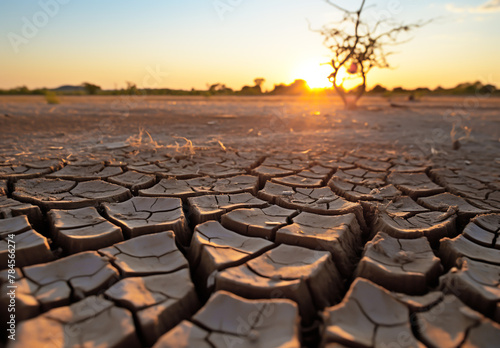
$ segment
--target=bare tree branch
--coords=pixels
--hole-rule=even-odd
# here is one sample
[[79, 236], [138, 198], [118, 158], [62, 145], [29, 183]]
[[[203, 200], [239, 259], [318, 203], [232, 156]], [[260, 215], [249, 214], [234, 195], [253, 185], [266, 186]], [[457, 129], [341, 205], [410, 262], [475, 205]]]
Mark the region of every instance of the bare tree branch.
[[341, 11], [345, 13], [347, 13], [351, 14], [355, 13], [354, 11], [350, 11], [345, 9], [334, 3], [329, 0], [325, 0], [325, 2]]
[[[366, 0], [362, 0], [357, 10], [348, 10], [338, 5], [332, 0], [324, 1], [343, 13], [343, 19], [339, 22], [323, 26], [318, 32], [324, 37], [324, 45], [333, 53], [333, 58], [329, 64], [334, 69], [329, 78], [339, 95], [347, 106], [347, 93], [343, 86], [345, 78], [339, 83], [339, 73], [341, 69], [353, 65], [355, 69], [346, 69], [349, 73], [358, 75], [362, 81], [355, 91], [354, 104], [362, 96], [366, 89], [366, 75], [373, 68], [390, 68], [386, 58], [394, 52], [386, 52], [383, 48], [403, 44], [409, 40], [400, 40], [399, 36], [426, 25], [433, 20], [408, 24], [397, 23], [388, 18], [380, 20], [371, 25], [362, 19], [362, 14], [365, 7]], [[386, 25], [389, 29], [381, 32], [381, 27]]]

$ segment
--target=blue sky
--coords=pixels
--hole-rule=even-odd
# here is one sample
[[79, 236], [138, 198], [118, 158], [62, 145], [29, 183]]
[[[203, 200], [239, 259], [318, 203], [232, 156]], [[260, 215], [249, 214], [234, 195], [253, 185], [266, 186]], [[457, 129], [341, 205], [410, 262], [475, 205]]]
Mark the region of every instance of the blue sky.
[[[338, 11], [321, 0], [174, 0], [167, 1], [28, 0], [24, 1], [1, 1], [0, 9], [0, 89], [23, 85], [33, 88], [45, 86], [54, 87], [64, 84], [79, 84], [87, 80], [106, 88], [123, 87], [128, 80], [144, 87], [192, 88], [205, 89], [207, 84], [222, 82], [233, 88], [240, 88], [257, 77], [266, 78], [266, 89], [280, 82], [290, 83], [297, 78], [303, 78], [316, 84], [327, 83], [328, 67], [318, 65], [329, 60], [320, 35], [308, 29], [308, 20], [315, 29], [339, 17]], [[433, 23], [415, 32], [410, 42], [396, 48], [397, 53], [390, 60], [395, 69], [373, 71], [369, 76], [368, 85], [380, 83], [389, 87], [452, 86], [460, 82], [478, 80], [500, 85], [500, 68], [498, 63], [500, 56], [500, 1], [419, 1], [403, 0], [369, 1], [368, 19], [372, 20], [387, 13], [397, 20], [413, 22], [422, 19], [437, 18]], [[348, 7], [359, 2], [338, 0], [338, 4]]]

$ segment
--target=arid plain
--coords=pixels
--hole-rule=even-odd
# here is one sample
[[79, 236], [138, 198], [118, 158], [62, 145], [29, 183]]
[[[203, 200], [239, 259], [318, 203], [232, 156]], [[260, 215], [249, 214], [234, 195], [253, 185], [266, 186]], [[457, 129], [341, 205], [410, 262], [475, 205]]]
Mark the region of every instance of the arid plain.
[[[16, 283], [15, 342], [4, 337], [7, 347], [63, 346], [116, 347], [439, 347], [496, 347], [500, 341], [500, 99], [477, 94], [472, 96], [408, 98], [364, 97], [357, 110], [346, 110], [336, 97], [251, 97], [61, 96], [59, 104], [48, 104], [42, 96], [0, 96], [0, 171], [1, 305], [9, 307], [8, 285]], [[9, 272], [10, 243], [15, 245], [15, 267]], [[2, 308], [2, 323], [11, 320]]]

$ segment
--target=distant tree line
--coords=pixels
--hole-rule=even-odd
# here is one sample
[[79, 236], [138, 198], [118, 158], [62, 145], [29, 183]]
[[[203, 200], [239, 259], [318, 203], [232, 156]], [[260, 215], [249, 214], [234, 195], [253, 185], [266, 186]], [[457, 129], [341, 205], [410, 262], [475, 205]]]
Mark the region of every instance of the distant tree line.
[[[164, 88], [154, 89], [144, 89], [138, 88], [133, 82], [127, 82], [127, 87], [122, 89], [106, 90], [97, 85], [87, 82], [82, 83], [80, 86], [73, 86], [67, 85], [52, 89], [44, 88], [30, 89], [25, 86], [18, 87], [10, 89], [0, 89], [0, 95], [45, 95], [50, 94], [79, 96], [77, 95], [167, 95], [216, 96], [250, 96], [273, 95], [296, 95], [319, 94], [334, 94], [338, 93], [332, 88], [318, 89], [311, 90], [308, 86], [306, 81], [299, 79], [288, 85], [283, 83], [274, 85], [274, 89], [270, 91], [263, 91], [262, 86], [265, 81], [263, 78], [255, 78], [253, 86], [245, 86], [240, 90], [234, 90], [221, 83], [208, 84], [206, 90], [181, 90]], [[473, 83], [462, 83], [452, 88], [448, 88], [438, 87], [432, 90], [428, 88], [424, 87], [413, 89], [407, 89], [400, 87], [396, 87], [392, 89], [388, 89], [380, 85], [376, 85], [372, 89], [368, 90], [368, 94], [390, 96], [399, 94], [416, 96], [433, 95], [493, 95], [500, 96], [500, 90], [495, 86], [491, 84], [484, 84], [477, 81]]]
[[491, 84], [483, 84], [478, 81], [471, 83], [461, 83], [452, 88], [444, 88], [440, 86], [434, 89], [430, 89], [426, 87], [421, 87], [413, 89], [407, 89], [400, 87], [396, 87], [390, 90], [380, 85], [377, 85], [367, 92], [370, 94], [382, 94], [388, 96], [402, 94], [418, 96], [431, 95], [493, 95], [500, 96], [500, 90], [495, 86]]

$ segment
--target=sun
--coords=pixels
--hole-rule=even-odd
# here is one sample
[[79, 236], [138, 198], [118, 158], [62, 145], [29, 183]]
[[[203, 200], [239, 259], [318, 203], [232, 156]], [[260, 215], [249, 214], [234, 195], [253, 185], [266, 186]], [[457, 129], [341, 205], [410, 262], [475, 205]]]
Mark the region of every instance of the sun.
[[296, 71], [294, 75], [295, 79], [301, 79], [305, 80], [310, 88], [327, 88], [332, 87], [332, 85], [328, 78], [332, 71], [332, 68], [327, 65], [322, 65], [318, 62], [312, 62], [301, 65]]
[[[301, 79], [305, 80], [310, 88], [314, 89], [327, 88], [331, 88], [333, 84], [329, 81], [328, 77], [333, 71], [331, 66], [327, 64], [323, 65], [317, 62], [309, 62], [299, 67], [294, 75], [296, 79]], [[356, 87], [359, 83], [356, 75], [350, 75], [344, 67], [341, 67], [337, 75], [337, 86], [343, 84], [344, 89], [349, 90]]]

